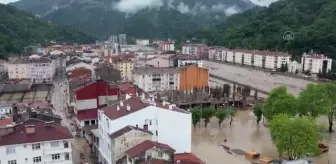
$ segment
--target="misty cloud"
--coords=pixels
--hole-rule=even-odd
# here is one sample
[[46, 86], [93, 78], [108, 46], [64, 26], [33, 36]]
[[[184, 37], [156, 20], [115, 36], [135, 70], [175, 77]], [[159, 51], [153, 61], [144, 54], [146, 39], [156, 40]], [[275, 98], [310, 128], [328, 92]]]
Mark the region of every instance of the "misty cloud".
[[279, 0], [250, 0], [251, 2], [257, 5], [262, 6], [268, 6], [272, 3], [277, 1]]
[[136, 13], [141, 10], [148, 8], [158, 8], [164, 5], [163, 1], [161, 0], [122, 0], [114, 4], [114, 8], [119, 11], [122, 12], [130, 14], [132, 14]]
[[189, 13], [190, 12], [190, 8], [182, 2], [183, 3], [181, 3], [177, 6], [177, 10], [182, 13], [184, 14], [185, 13]]

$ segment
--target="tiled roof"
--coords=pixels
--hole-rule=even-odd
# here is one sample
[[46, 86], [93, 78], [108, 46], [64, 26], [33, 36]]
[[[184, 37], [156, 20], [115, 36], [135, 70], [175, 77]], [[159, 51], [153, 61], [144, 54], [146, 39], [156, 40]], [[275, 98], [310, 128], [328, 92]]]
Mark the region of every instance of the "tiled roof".
[[12, 117], [4, 117], [0, 119], [0, 127], [4, 127], [9, 126], [14, 124], [13, 119]]
[[[135, 112], [145, 108], [152, 105], [152, 104], [145, 102], [143, 102], [140, 98], [136, 97], [132, 97], [128, 99], [123, 101], [123, 106], [120, 105], [120, 103], [117, 103], [110, 106], [106, 107], [100, 110], [103, 110], [105, 115], [111, 119], [114, 120]], [[177, 112], [188, 114], [190, 113], [182, 109], [176, 107], [172, 107], [172, 109], [169, 109], [169, 105], [164, 105], [159, 103], [155, 103], [155, 106], [158, 107], [158, 110], [171, 110]], [[127, 105], [129, 105], [130, 109], [131, 110], [127, 110]], [[119, 110], [117, 110], [117, 109], [119, 105]]]
[[133, 157], [137, 157], [141, 155], [141, 154], [147, 150], [148, 150], [154, 147], [162, 149], [166, 149], [164, 150], [171, 152], [175, 152], [175, 150], [169, 146], [169, 145], [152, 141], [148, 140], [145, 141], [129, 149], [125, 152], [128, 156]]
[[[71, 133], [68, 129], [68, 128], [58, 125], [54, 124], [47, 126], [46, 127], [45, 122], [37, 120], [29, 120], [17, 126], [16, 125], [14, 132], [4, 136], [0, 138], [0, 146], [9, 145], [20, 144], [38, 142], [48, 141], [59, 140], [72, 139], [73, 137]], [[35, 127], [35, 133], [31, 134], [27, 134], [25, 130], [25, 125], [34, 125]]]
[[131, 131], [132, 130], [136, 130], [151, 134], [153, 134], [149, 131], [138, 127], [127, 125], [129, 126], [123, 127], [125, 128], [120, 129], [117, 131], [111, 134], [110, 135], [111, 139], [113, 139], [119, 137], [124, 134]]
[[173, 162], [169, 162], [164, 160], [152, 159], [151, 160], [143, 162], [142, 164], [173, 164]]
[[174, 157], [174, 163], [177, 164], [177, 161], [180, 161], [180, 164], [205, 164], [205, 163], [192, 153], [181, 153], [179, 154], [175, 154]]
[[92, 109], [81, 110], [77, 111], [77, 115], [76, 116], [79, 121], [89, 120], [93, 119], [97, 119], [98, 117], [98, 109], [96, 108]]

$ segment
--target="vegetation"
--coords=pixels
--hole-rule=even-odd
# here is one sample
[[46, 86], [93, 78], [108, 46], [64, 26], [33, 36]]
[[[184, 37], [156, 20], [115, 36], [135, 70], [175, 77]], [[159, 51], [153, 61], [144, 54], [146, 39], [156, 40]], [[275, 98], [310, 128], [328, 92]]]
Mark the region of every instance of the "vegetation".
[[195, 128], [197, 124], [200, 123], [202, 116], [201, 117], [201, 112], [202, 112], [200, 108], [195, 108], [191, 110], [192, 114], [192, 123]]
[[84, 32], [80, 31], [68, 26], [60, 26], [46, 23], [31, 15], [22, 11], [18, 10], [11, 6], [0, 4], [0, 57], [5, 58], [8, 53], [19, 53], [23, 48], [25, 46], [33, 44], [45, 44], [51, 41], [61, 42], [76, 43], [92, 43], [94, 40], [94, 38], [85, 34]]
[[256, 104], [253, 108], [253, 112], [257, 119], [257, 124], [259, 125], [260, 122], [262, 118], [264, 105], [262, 104]]
[[230, 126], [232, 125], [233, 119], [236, 113], [236, 110], [233, 108], [221, 109], [217, 109], [217, 110], [214, 108], [213, 107], [201, 108], [198, 107], [191, 110], [192, 114], [192, 123], [194, 127], [203, 119], [205, 124], [205, 128], [206, 128], [211, 118], [215, 116], [218, 120], [219, 127], [221, 127], [222, 122], [227, 118], [230, 117]]
[[[190, 35], [189, 37], [196, 37], [199, 39], [205, 38], [209, 45], [221, 45], [230, 48], [240, 48], [266, 50], [279, 50], [291, 53], [295, 55], [293, 58], [297, 58], [304, 52], [308, 52], [312, 49], [318, 53], [323, 53], [335, 59], [336, 59], [336, 19], [335, 15], [336, 9], [336, 0], [312, 0], [308, 1], [304, 0], [283, 0], [274, 3], [268, 7], [256, 7], [252, 9], [228, 18], [228, 20], [214, 27], [204, 29], [204, 30]], [[283, 34], [287, 31], [291, 31], [295, 35], [294, 40], [290, 41], [283, 40]]]
[[229, 118], [230, 116], [230, 122], [229, 123], [231, 128], [233, 120], [233, 118], [236, 114], [236, 109], [232, 108], [228, 108], [227, 110], [226, 108], [226, 113], [227, 111]]
[[228, 117], [228, 113], [224, 110], [226, 109], [218, 109], [216, 113], [215, 114], [216, 118], [217, 116], [219, 127], [221, 127], [222, 122]]
[[272, 140], [276, 147], [280, 156], [288, 156], [288, 160], [294, 160], [304, 156], [307, 154], [318, 154], [319, 152], [318, 146], [319, 142], [320, 135], [319, 134], [319, 130], [315, 120], [311, 117], [302, 117], [292, 118], [288, 115], [284, 114], [279, 114], [272, 119], [269, 126], [270, 128], [271, 136]]
[[214, 116], [215, 110], [216, 109], [209, 107], [211, 108], [206, 108], [202, 109], [202, 117], [204, 120], [205, 128], [207, 127], [208, 123], [209, 123], [212, 116]]

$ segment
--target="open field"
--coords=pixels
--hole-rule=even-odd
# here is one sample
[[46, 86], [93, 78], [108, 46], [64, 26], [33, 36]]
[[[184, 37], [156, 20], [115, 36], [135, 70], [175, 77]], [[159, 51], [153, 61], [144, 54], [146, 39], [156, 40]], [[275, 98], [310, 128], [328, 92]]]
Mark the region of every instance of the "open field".
[[259, 70], [251, 69], [243, 67], [232, 65], [223, 64], [209, 61], [204, 61], [204, 66], [209, 69], [209, 73], [218, 76], [223, 77], [230, 80], [245, 84], [250, 86], [264, 91], [269, 92], [274, 88], [284, 85], [287, 86], [289, 92], [296, 96], [310, 83], [313, 82], [305, 80], [291, 77], [273, 74]]

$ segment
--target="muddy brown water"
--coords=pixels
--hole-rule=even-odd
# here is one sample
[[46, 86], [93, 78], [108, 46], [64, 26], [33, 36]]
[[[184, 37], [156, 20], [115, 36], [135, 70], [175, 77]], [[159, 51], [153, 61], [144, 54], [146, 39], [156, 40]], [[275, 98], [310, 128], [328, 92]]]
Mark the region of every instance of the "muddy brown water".
[[[232, 149], [239, 149], [246, 152], [251, 151], [259, 152], [262, 156], [277, 159], [278, 157], [277, 151], [272, 143], [269, 133], [269, 129], [261, 124], [259, 127], [256, 123], [255, 118], [250, 110], [243, 111], [238, 111], [231, 128], [229, 127], [229, 118], [223, 122], [221, 128], [219, 128], [217, 118], [212, 118], [207, 128], [204, 128], [204, 124], [203, 122], [193, 130], [192, 147], [192, 152], [208, 164], [221, 164], [225, 163], [236, 164], [247, 164], [251, 163], [244, 159], [244, 155], [236, 155], [235, 153], [229, 154], [222, 146], [226, 146]], [[330, 135], [326, 133], [323, 142], [329, 146], [329, 152], [316, 157], [309, 157], [306, 159], [311, 159], [317, 164], [336, 164], [336, 134], [332, 134]], [[324, 117], [318, 120], [326, 124]], [[227, 141], [223, 142], [226, 137]]]

